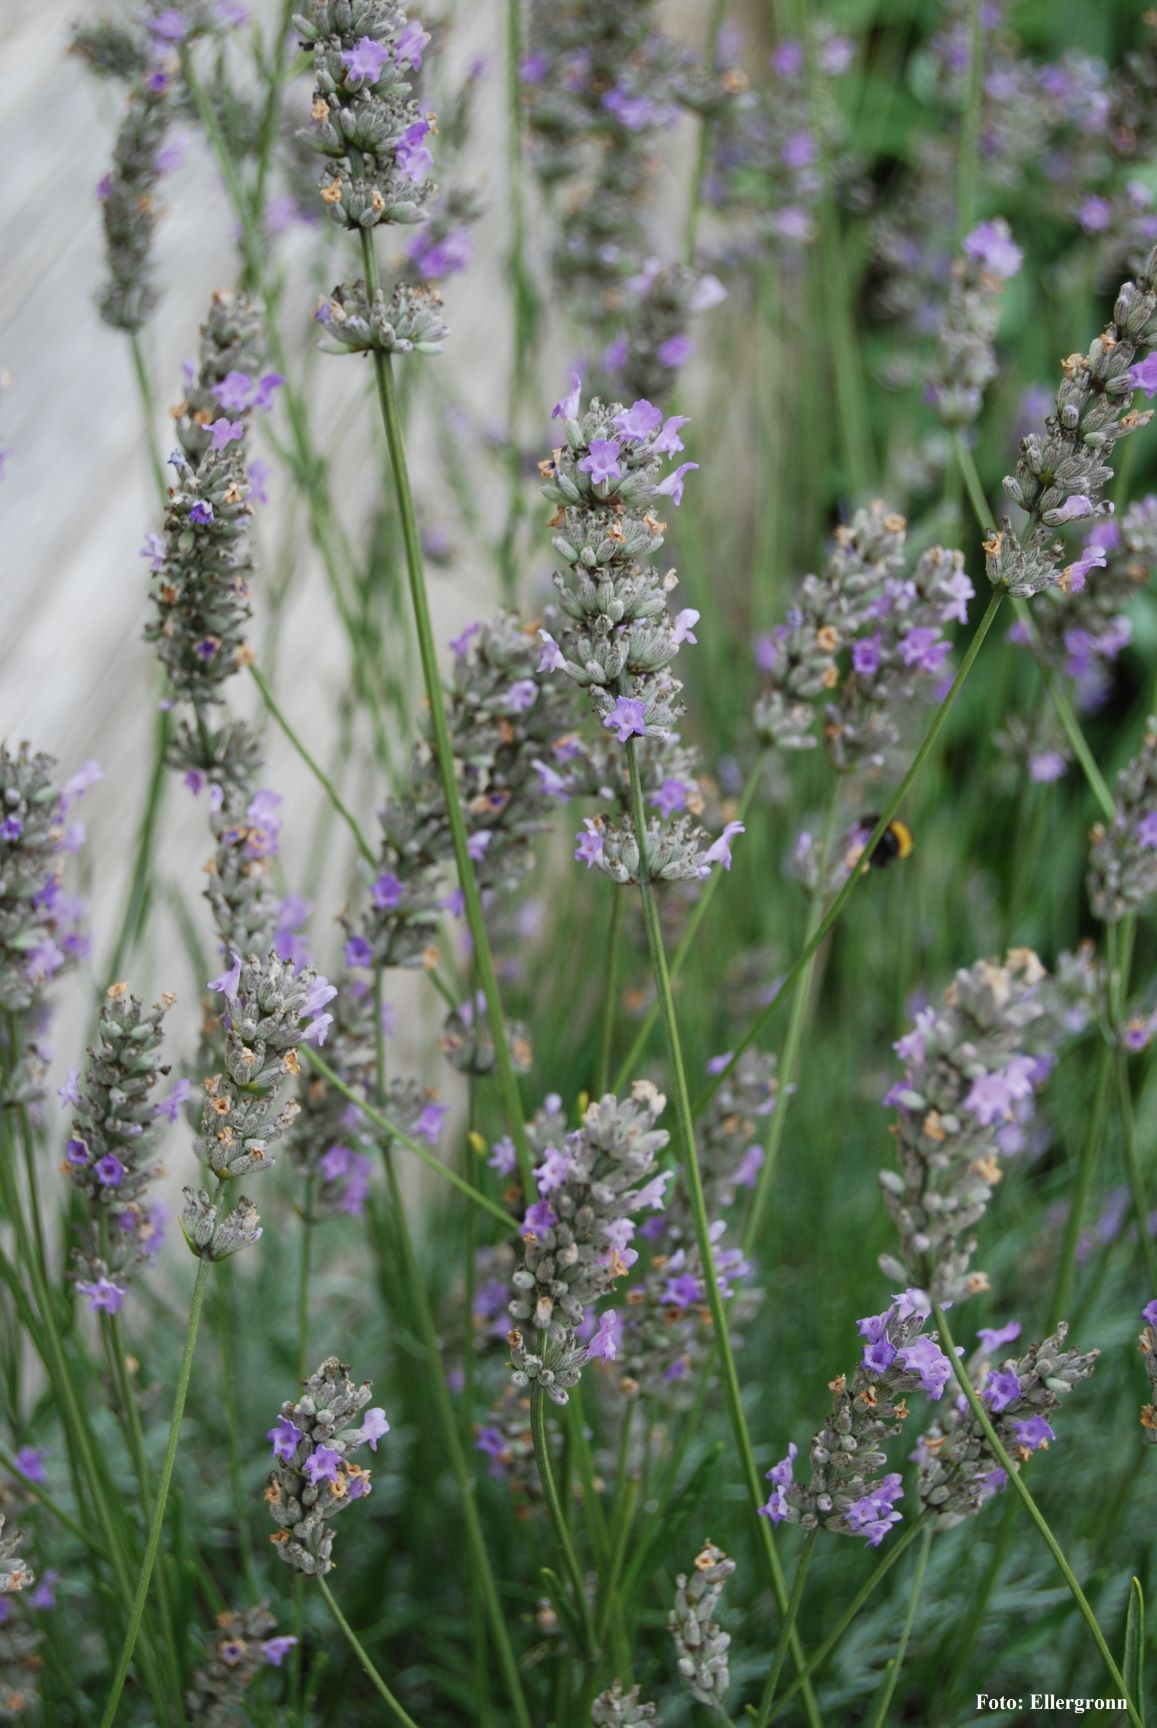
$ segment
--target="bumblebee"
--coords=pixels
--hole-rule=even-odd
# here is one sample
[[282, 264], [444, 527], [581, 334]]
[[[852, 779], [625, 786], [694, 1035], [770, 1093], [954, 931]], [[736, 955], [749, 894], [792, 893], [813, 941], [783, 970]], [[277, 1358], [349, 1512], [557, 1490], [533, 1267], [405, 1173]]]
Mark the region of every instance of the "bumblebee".
[[[899, 819], [889, 823], [866, 862], [869, 867], [882, 868], [896, 860], [904, 860], [912, 854], [914, 843], [911, 829]], [[854, 842], [849, 859], [849, 867], [853, 868], [863, 857], [866, 846], [880, 819], [878, 814], [868, 813], [859, 818], [853, 830]]]

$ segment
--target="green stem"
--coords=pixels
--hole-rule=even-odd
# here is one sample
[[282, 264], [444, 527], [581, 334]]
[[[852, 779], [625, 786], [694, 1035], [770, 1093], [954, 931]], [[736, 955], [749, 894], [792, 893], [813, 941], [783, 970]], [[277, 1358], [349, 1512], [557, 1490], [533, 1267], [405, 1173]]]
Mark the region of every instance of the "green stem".
[[[786, 1127], [787, 1116], [797, 1072], [815, 970], [820, 956], [817, 948], [808, 961], [793, 999], [789, 1023], [778, 1071], [779, 1080], [765, 1159], [759, 1173], [750, 1211], [744, 1230], [744, 1247], [749, 1250], [758, 1242], [774, 1174]], [[816, 890], [810, 911], [805, 937], [805, 946], [811, 940], [823, 915], [823, 890], [839, 801], [840, 783], [837, 778], [830, 795], [825, 817]]]
[[289, 721], [277, 702], [269, 683], [256, 664], [251, 664], [249, 669], [268, 711], [293, 748], [324, 790], [333, 808], [348, 827], [363, 858], [374, 868], [379, 860], [362, 832], [357, 820], [344, 801], [332, 779], [315, 759]]
[[[13, 1150], [9, 1136], [5, 1133], [0, 1164], [0, 1182], [10, 1223], [15, 1231], [19, 1256], [25, 1269], [39, 1321], [31, 1311], [26, 1313], [24, 1328], [38, 1350], [58, 1400], [69, 1439], [69, 1454], [78, 1506], [84, 1502], [78, 1486], [82, 1477], [87, 1481], [89, 1493], [104, 1539], [105, 1549], [121, 1601], [127, 1600], [132, 1579], [122, 1542], [124, 1519], [123, 1510], [117, 1506], [118, 1519], [109, 1507], [115, 1496], [102, 1454], [98, 1452], [80, 1391], [83, 1384], [68, 1361], [50, 1288], [39, 1273], [29, 1242], [10, 1155]], [[152, 1637], [146, 1641], [143, 1657], [149, 1689], [160, 1718], [173, 1715], [173, 1704], [160, 1680]], [[26, 1312], [27, 1296], [15, 1271], [11, 1287], [22, 1312]], [[6, 1127], [7, 1111], [0, 1111], [0, 1129]]]
[[545, 1395], [536, 1384], [531, 1390], [531, 1424], [536, 1462], [548, 1509], [553, 1523], [582, 1628], [585, 1660], [593, 1661], [596, 1651], [596, 1638], [588, 1599], [585, 1579], [561, 1501], [550, 1457], [545, 1421]]
[[[692, 268], [695, 262], [698, 224], [702, 201], [702, 194], [710, 151], [711, 119], [704, 118], [700, 120], [699, 133], [689, 200], [684, 250], [685, 263]], [[714, 70], [717, 56], [718, 39], [722, 27], [727, 0], [713, 0], [705, 43], [703, 64], [710, 78]]]
[[142, 348], [139, 330], [134, 329], [128, 334], [133, 369], [145, 426], [147, 451], [152, 478], [159, 502], [163, 509], [167, 499], [167, 483], [164, 468], [156, 441], [156, 405], [150, 377]]
[[318, 1581], [319, 1588], [336, 1623], [348, 1642], [355, 1657], [372, 1684], [398, 1722], [405, 1728], [417, 1728], [417, 1724], [391, 1692], [337, 1603], [324, 1577], [319, 1576]]
[[104, 971], [105, 978], [112, 982], [116, 981], [124, 961], [141, 934], [150, 897], [153, 852], [166, 785], [166, 757], [171, 727], [171, 717], [168, 709], [159, 709], [155, 719], [153, 761], [144, 806], [138, 828], [128, 893], [118, 926], [113, 951]]
[[[949, 714], [991, 628], [1004, 598], [1003, 590], [995, 590], [947, 693], [939, 707], [899, 787], [890, 799], [865, 847], [865, 856], [870, 856], [897, 813], [931, 753]], [[742, 1054], [759, 1036], [767, 1023], [792, 991], [811, 959], [841, 915], [863, 872], [855, 869], [850, 874], [814, 933], [786, 974], [774, 999], [758, 1016], [736, 1047], [729, 1062], [696, 1100], [695, 1113], [699, 1114], [733, 1070]]]
[[[1115, 808], [1112, 796], [1098, 766], [1065, 692], [1055, 678], [1045, 677], [1048, 695], [1068, 740], [1104, 815], [1111, 819]], [[953, 439], [957, 460], [978, 526], [987, 534], [992, 528], [992, 519], [972, 453], [958, 430]], [[1019, 597], [1013, 600], [1018, 622], [1024, 627], [1030, 643], [1039, 658], [1040, 641], [1029, 605], [1025, 599]]]
[[1022, 1478], [1021, 1472], [1005, 1448], [957, 1353], [955, 1344], [940, 1304], [932, 1302], [932, 1317], [954, 1374], [993, 1455], [1006, 1473], [1010, 1485], [1020, 1498], [1053, 1559], [1076, 1604], [1114, 1686], [1116, 1696], [1125, 1699], [1127, 1713], [1134, 1728], [1145, 1728], [1135, 1704], [1129, 1699], [1126, 1685], [1090, 1605], [1057, 1540]]
[[929, 1527], [924, 1530], [909, 1605], [895, 1655], [887, 1665], [885, 1682], [878, 1706], [872, 1717], [870, 1728], [884, 1728], [905, 1658], [919, 1604], [933, 1536], [933, 1529]]
[[518, 1728], [531, 1728], [531, 1720], [522, 1687], [521, 1676], [510, 1638], [507, 1613], [502, 1604], [488, 1554], [476, 1499], [476, 1484], [464, 1451], [456, 1414], [447, 1385], [441, 1343], [414, 1248], [392, 1157], [386, 1148], [385, 1165], [400, 1246], [407, 1291], [416, 1308], [420, 1334], [427, 1359], [426, 1368], [442, 1435], [443, 1448], [458, 1486], [460, 1514], [465, 1525], [468, 1546], [489, 1621], [493, 1640]]
[[979, 1590], [971, 1597], [967, 1619], [962, 1630], [954, 1625], [944, 1643], [950, 1639], [954, 1657], [945, 1692], [946, 1699], [952, 1699], [962, 1681], [989, 1602], [1001, 1574], [1015, 1530], [1017, 1509], [1016, 1501], [1009, 1497], [1005, 1501], [1001, 1526]]
[[[673, 983], [679, 976], [717, 890], [724, 878], [724, 872], [716, 870], [711, 873], [693, 909], [685, 930], [669, 963], [669, 972]], [[648, 1039], [659, 1018], [659, 1004], [655, 1002], [644, 1017], [630, 1049], [610, 1087], [617, 1096], [623, 1091], [642, 1054]], [[763, 774], [763, 759], [761, 755], [746, 782], [738, 809], [738, 819], [743, 820], [747, 815]]]
[[1125, 1048], [1118, 1043], [1116, 1054], [1116, 1068], [1125, 1160], [1139, 1236], [1140, 1246], [1146, 1269], [1147, 1289], [1157, 1289], [1157, 1256], [1149, 1226], [1150, 1210], [1138, 1150], [1133, 1102]]
[[441, 1178], [501, 1222], [506, 1233], [510, 1233], [512, 1226], [511, 1216], [501, 1206], [461, 1177], [450, 1167], [442, 1163], [425, 1147], [395, 1124], [361, 1094], [348, 1085], [311, 1046], [307, 1051], [303, 1045], [302, 1050], [312, 1067], [341, 1094], [357, 1105], [369, 1121], [417, 1157]]
[[223, 1387], [221, 1402], [226, 1425], [227, 1464], [232, 1502], [234, 1530], [238, 1541], [247, 1588], [255, 1601], [259, 1595], [260, 1589], [256, 1571], [250, 1512], [243, 1490], [242, 1469], [241, 1426], [237, 1391], [236, 1346], [239, 1333], [232, 1314], [229, 1296], [229, 1278], [232, 1268], [222, 1265], [214, 1281], [214, 1303]]
[[265, 187], [277, 129], [277, 122], [285, 67], [286, 53], [294, 11], [294, 0], [282, 0], [281, 10], [275, 27], [276, 31], [268, 78], [268, 89], [258, 137], [257, 168], [252, 205], [255, 220], [260, 221], [264, 209]]
[[774, 1708], [772, 1720], [779, 1719], [806, 1681], [815, 1676], [842, 1641], [847, 1631], [886, 1576], [899, 1560], [906, 1549], [927, 1525], [928, 1515], [923, 1512], [891, 1546], [823, 1640], [810, 1655], [806, 1668], [792, 1683]]
[[1116, 1008], [1127, 990], [1127, 976], [1119, 949], [1117, 927], [1108, 926], [1106, 936], [1110, 999], [1110, 1030], [1100, 1043], [1092, 1106], [1087, 1121], [1075, 1186], [1063, 1237], [1050, 1311], [1049, 1330], [1053, 1330], [1061, 1320], [1067, 1317], [1072, 1295], [1077, 1250], [1095, 1174], [1108, 1126], [1110, 1096], [1117, 1065], [1117, 1052], [1114, 1046]]
[[[401, 416], [391, 356], [375, 350], [373, 360], [381, 413], [386, 435], [404, 541], [409, 585], [437, 762], [479, 982], [486, 1001], [500, 1091], [516, 1151], [522, 1188], [528, 1202], [536, 1193], [525, 1117], [507, 1037], [501, 998], [474, 865], [469, 853], [467, 834], [428, 601], [419, 528], [408, 472]], [[380, 284], [372, 232], [362, 231], [362, 245], [367, 291], [371, 297]]]
[[512, 354], [508, 411], [508, 498], [506, 519], [499, 547], [499, 565], [506, 604], [514, 605], [518, 584], [517, 552], [519, 527], [523, 517], [525, 480], [522, 468], [521, 428], [532, 359], [536, 318], [534, 296], [526, 265], [523, 123], [523, 88], [520, 72], [523, 55], [522, 0], [507, 0], [506, 65], [508, 198], [510, 214], [510, 249], [507, 266], [512, 316]]
[[[705, 1288], [721, 1363], [728, 1412], [750, 1502], [782, 1623], [788, 1598], [781, 1562], [774, 1543], [769, 1520], [757, 1516], [764, 1499], [747, 1424], [724, 1300], [719, 1287], [680, 1038], [671, 989], [657, 905], [649, 872], [646, 819], [636, 737], [627, 743], [632, 813], [639, 852], [639, 880], [649, 950], [673, 1085], [675, 1117]], [[805, 1690], [805, 1703], [811, 1728], [818, 1728], [820, 1717], [810, 1685]], [[792, 1630], [789, 1640], [795, 1666], [802, 1670], [804, 1658], [798, 1633]]]
[[143, 1617], [163, 1529], [164, 1517], [173, 1476], [210, 1264], [207, 1259], [199, 1259], [170, 1425], [169, 1438], [160, 1478], [147, 1545], [138, 1580], [128, 1627], [102, 1721], [102, 1728], [114, 1728], [122, 1693]]
[[594, 1096], [600, 1099], [607, 1091], [615, 1025], [619, 979], [619, 958], [625, 911], [625, 894], [616, 893], [612, 901], [611, 920], [604, 960], [605, 971], [598, 1054], [595, 1073]]
[[786, 1660], [789, 1638], [796, 1625], [806, 1580], [819, 1534], [818, 1524], [806, 1534], [797, 1566], [786, 1616], [779, 1632], [776, 1652], [761, 1699], [758, 1712], [759, 1728], [765, 1728], [770, 1719], [775, 1697]]
[[967, 0], [968, 68], [965, 105], [961, 119], [957, 168], [955, 224], [955, 239], [957, 246], [970, 226], [978, 165], [982, 82], [981, 75], [982, 69], [980, 0]]

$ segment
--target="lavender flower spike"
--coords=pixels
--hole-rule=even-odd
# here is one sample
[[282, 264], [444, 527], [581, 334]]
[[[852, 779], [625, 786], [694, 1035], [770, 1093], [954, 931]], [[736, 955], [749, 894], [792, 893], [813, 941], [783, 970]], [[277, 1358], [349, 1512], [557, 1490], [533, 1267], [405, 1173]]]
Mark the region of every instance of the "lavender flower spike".
[[678, 1672], [695, 1700], [707, 1707], [722, 1708], [730, 1683], [728, 1652], [731, 1638], [712, 1618], [723, 1588], [737, 1564], [709, 1540], [695, 1559], [693, 1575], [679, 1574], [676, 1579], [676, 1600], [668, 1620], [675, 1646]]
[[332, 1569], [333, 1517], [371, 1492], [370, 1470], [352, 1460], [350, 1454], [366, 1443], [376, 1447], [376, 1437], [388, 1429], [382, 1410], [367, 1409], [373, 1393], [369, 1383], [354, 1384], [346, 1366], [331, 1356], [308, 1379], [301, 1397], [282, 1406], [274, 1442], [275, 1464], [263, 1497], [278, 1528], [271, 1538], [285, 1564], [309, 1576], [323, 1576]]
[[1033, 433], [1023, 439], [1015, 474], [1004, 478], [1006, 496], [1029, 515], [1030, 530], [1027, 539], [1018, 539], [1009, 522], [986, 543], [987, 572], [992, 585], [1026, 597], [1059, 583], [1067, 560], [1051, 531], [1069, 521], [1111, 513], [1103, 495], [1113, 472], [1110, 461], [1117, 441], [1148, 423], [1153, 413], [1131, 408], [1136, 381], [1132, 370], [1138, 355], [1157, 349], [1157, 246], [1147, 256], [1136, 281], [1127, 280], [1118, 291], [1112, 321], [1085, 354], [1071, 354], [1063, 363], [1064, 379], [1055, 398], [1055, 411], [1046, 418], [1044, 436]]
[[636, 1229], [632, 1213], [662, 1207], [665, 1176], [656, 1174], [656, 1156], [670, 1137], [655, 1126], [667, 1100], [648, 1082], [636, 1082], [629, 1100], [620, 1101], [609, 1095], [588, 1107], [581, 1126], [558, 1146], [548, 1147], [537, 1173], [540, 1199], [528, 1210], [521, 1234], [525, 1253], [513, 1279], [515, 1294], [508, 1310], [513, 1318], [536, 1329], [537, 1343], [531, 1350], [519, 1325], [508, 1333], [515, 1386], [537, 1383], [556, 1404], [565, 1404], [590, 1353], [576, 1337], [585, 1315], [626, 1274], [638, 1255], [630, 1245]]

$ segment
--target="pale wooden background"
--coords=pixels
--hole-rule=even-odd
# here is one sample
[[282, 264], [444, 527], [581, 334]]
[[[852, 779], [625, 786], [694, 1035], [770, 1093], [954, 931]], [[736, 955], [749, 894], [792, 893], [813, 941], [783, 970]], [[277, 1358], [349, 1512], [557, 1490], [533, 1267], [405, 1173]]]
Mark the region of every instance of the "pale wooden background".
[[[122, 99], [119, 87], [99, 84], [66, 50], [70, 22], [83, 10], [83, 0], [0, 0], [0, 368], [11, 380], [0, 399], [0, 446], [10, 453], [0, 487], [0, 739], [31, 742], [59, 757], [63, 775], [95, 756], [106, 777], [85, 802], [94, 942], [93, 983], [102, 978], [124, 892], [149, 758], [156, 692], [154, 661], [140, 634], [146, 614], [147, 568], [137, 551], [158, 515], [126, 341], [99, 321], [91, 298], [102, 273], [102, 239], [95, 185], [107, 166]], [[477, 105], [477, 143], [469, 158], [489, 207], [474, 231], [475, 262], [445, 288], [450, 344], [436, 365], [481, 424], [503, 423], [512, 335], [503, 274], [506, 244], [503, 0], [458, 6], [446, 50], [452, 84], [479, 55], [490, 63]], [[157, 255], [165, 297], [144, 338], [160, 404], [174, 401], [211, 289], [233, 283], [237, 267], [224, 195], [206, 151], [194, 141], [183, 166], [167, 179]], [[303, 566], [282, 627], [277, 688], [317, 754], [327, 760], [336, 735], [335, 696], [345, 682], [346, 647], [304, 526], [296, 539]], [[311, 409], [321, 443], [342, 442], [339, 509], [356, 543], [373, 510], [381, 461], [361, 360], [320, 357]], [[130, 983], [144, 996], [173, 989], [181, 1000], [171, 1020], [176, 1047], [193, 1048], [199, 991], [170, 916], [162, 910], [148, 947], [129, 968]], [[180, 785], [169, 786], [159, 853], [159, 872], [195, 909], [207, 940], [199, 874], [210, 849], [204, 814]], [[320, 795], [277, 734], [269, 733], [267, 781], [286, 794], [283, 856], [288, 885], [300, 885], [321, 805]], [[467, 555], [430, 577], [439, 642], [497, 603], [487, 561]], [[280, 246], [292, 265], [281, 327], [298, 363], [311, 339], [317, 234], [300, 231]], [[415, 1004], [405, 1014], [398, 1058], [453, 1095], [452, 1078], [436, 1057], [433, 1014]], [[58, 1071], [79, 1060], [92, 1000], [91, 991], [69, 984], [57, 1033]], [[418, 413], [412, 456], [420, 498], [435, 523], [449, 505], [435, 478], [428, 410]], [[661, 203], [677, 248], [691, 138], [672, 139]], [[543, 432], [569, 358], [564, 334], [541, 386]], [[275, 492], [258, 522], [259, 551], [272, 562], [284, 503]], [[332, 282], [356, 274], [351, 245], [334, 233]], [[321, 962], [335, 961], [340, 937], [315, 916], [312, 932]], [[360, 820], [372, 832], [374, 804], [356, 762], [349, 764], [351, 794], [361, 784]], [[690, 41], [703, 32], [698, 7], [681, 7]], [[550, 571], [547, 556], [531, 559], [526, 581], [540, 584]], [[252, 712], [252, 694], [238, 678], [232, 701]], [[338, 890], [331, 881], [319, 897], [332, 915]], [[163, 453], [171, 446], [162, 421], [154, 433]], [[186, 1154], [173, 1159], [187, 1180]]]

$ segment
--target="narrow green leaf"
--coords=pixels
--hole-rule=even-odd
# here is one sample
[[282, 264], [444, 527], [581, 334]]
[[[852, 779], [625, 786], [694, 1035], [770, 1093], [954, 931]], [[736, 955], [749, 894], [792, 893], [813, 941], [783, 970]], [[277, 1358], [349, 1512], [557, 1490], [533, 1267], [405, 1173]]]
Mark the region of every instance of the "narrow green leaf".
[[1145, 1615], [1143, 1591], [1139, 1578], [1133, 1577], [1130, 1588], [1126, 1622], [1124, 1655], [1122, 1669], [1129, 1694], [1144, 1725], [1145, 1709], [1143, 1679], [1145, 1631]]

